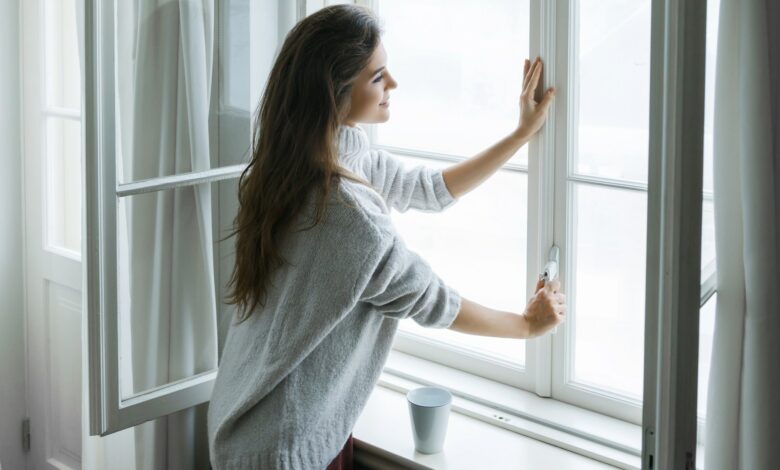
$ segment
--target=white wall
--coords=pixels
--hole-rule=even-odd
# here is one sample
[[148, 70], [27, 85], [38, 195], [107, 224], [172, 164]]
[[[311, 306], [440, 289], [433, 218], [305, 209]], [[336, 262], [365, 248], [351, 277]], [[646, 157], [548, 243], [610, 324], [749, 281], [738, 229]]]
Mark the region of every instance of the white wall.
[[25, 342], [22, 261], [22, 211], [20, 114], [19, 47], [19, 0], [0, 0], [0, 62], [2, 66], [0, 74], [0, 141], [3, 145], [0, 153], [0, 273], [0, 398], [0, 464], [7, 469], [24, 468], [24, 456], [21, 446], [21, 423], [25, 413]]

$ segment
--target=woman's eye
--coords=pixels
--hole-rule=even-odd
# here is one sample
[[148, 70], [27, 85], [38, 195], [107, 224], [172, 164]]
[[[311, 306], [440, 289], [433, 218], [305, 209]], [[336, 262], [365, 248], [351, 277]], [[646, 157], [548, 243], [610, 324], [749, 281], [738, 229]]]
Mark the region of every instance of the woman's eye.
[[372, 83], [378, 83], [383, 77], [383, 76], [381, 73], [377, 78], [372, 81]]

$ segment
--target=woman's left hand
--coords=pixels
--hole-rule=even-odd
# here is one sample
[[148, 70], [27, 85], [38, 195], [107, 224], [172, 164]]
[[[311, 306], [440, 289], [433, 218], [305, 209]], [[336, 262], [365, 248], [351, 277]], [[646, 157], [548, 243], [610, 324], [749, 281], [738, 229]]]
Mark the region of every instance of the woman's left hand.
[[527, 58], [524, 67], [524, 72], [523, 89], [520, 98], [520, 118], [517, 130], [517, 134], [530, 139], [543, 125], [546, 119], [548, 109], [552, 102], [555, 95], [555, 88], [551, 87], [545, 92], [540, 103], [535, 102], [534, 96], [540, 79], [542, 68], [542, 61], [538, 56], [536, 60], [532, 65]]

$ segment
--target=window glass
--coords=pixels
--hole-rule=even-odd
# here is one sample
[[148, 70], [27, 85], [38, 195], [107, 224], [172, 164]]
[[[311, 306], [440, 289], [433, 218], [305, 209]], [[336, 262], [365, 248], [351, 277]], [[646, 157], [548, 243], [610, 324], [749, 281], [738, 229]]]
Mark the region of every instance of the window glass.
[[[570, 307], [567, 355], [569, 380], [641, 400], [643, 378], [647, 192], [621, 189], [610, 184], [589, 184], [568, 182], [572, 205], [567, 222], [571, 249], [567, 297]], [[573, 130], [576, 141], [570, 158], [572, 175], [612, 179], [619, 183], [647, 183], [649, 128], [650, 31], [651, 13], [650, 0], [580, 0], [573, 4], [576, 21], [574, 82], [576, 86], [574, 101], [576, 120]]]
[[707, 267], [715, 268], [715, 237], [713, 193], [714, 189], [713, 178], [713, 132], [715, 77], [719, 8], [720, 4], [719, 0], [708, 0], [707, 9], [706, 54], [705, 63], [705, 95], [703, 177], [703, 198], [702, 249], [702, 264], [703, 274], [707, 273]]
[[[529, 0], [492, 0], [488, 2], [465, 0], [394, 0], [380, 2], [378, 10], [385, 32], [383, 40], [388, 56], [388, 68], [398, 83], [398, 88], [390, 92], [391, 116], [390, 121], [377, 127], [377, 144], [469, 157], [516, 129], [519, 117], [519, 96], [522, 90], [523, 62], [529, 55]], [[527, 164], [527, 147], [523, 146], [510, 162]]]
[[208, 183], [128, 196], [119, 199], [117, 213], [117, 298], [121, 396], [125, 399], [139, 393], [217, 368], [217, 318], [225, 322], [234, 311], [223, 303], [225, 280], [218, 264], [229, 250], [223, 251], [226, 245], [232, 248], [233, 239], [219, 242], [227, 233], [235, 212], [220, 215], [217, 193], [236, 195], [237, 185], [235, 179], [217, 183]]
[[[525, 202], [527, 191], [527, 175], [521, 172], [499, 171], [486, 183], [471, 192], [452, 206], [440, 213], [425, 213], [411, 209], [404, 213], [392, 212], [394, 224], [409, 248], [420, 254], [431, 266], [444, 282], [459, 291], [462, 296], [493, 309], [523, 313], [526, 303], [527, 206]], [[445, 329], [424, 328], [411, 321], [402, 321], [399, 327], [403, 330], [501, 358], [517, 364], [525, 364], [525, 343], [516, 339], [469, 335]], [[403, 159], [406, 166], [424, 165], [439, 169], [446, 167], [445, 163], [422, 159]]]
[[46, 177], [45, 195], [46, 205], [46, 238], [49, 246], [61, 248], [77, 253], [81, 251], [81, 124], [79, 120], [69, 118], [50, 117], [46, 118], [46, 148], [45, 155]]
[[649, 133], [650, 26], [650, 0], [580, 0], [574, 5], [578, 13], [578, 33], [576, 44], [576, 62], [574, 82], [578, 89], [577, 104], [576, 151], [574, 155], [574, 172], [585, 175], [647, 183]]
[[80, 110], [81, 104], [81, 82], [75, 0], [46, 0], [45, 5], [45, 68], [44, 79], [46, 91], [46, 102], [50, 106], [72, 110]]
[[48, 246], [63, 249], [78, 255], [81, 251], [81, 125], [80, 121], [81, 107], [81, 82], [75, 0], [46, 0], [43, 4], [45, 29], [43, 41], [44, 55], [43, 81], [45, 90], [44, 104], [45, 178], [45, 238]]
[[[716, 257], [715, 244], [714, 203], [712, 199], [713, 185], [713, 130], [715, 77], [718, 25], [720, 0], [707, 0], [707, 15], [705, 81], [704, 152], [703, 185], [704, 198], [703, 205], [702, 244], [702, 261], [703, 275], [707, 274], [707, 267], [715, 268]], [[701, 307], [699, 322], [699, 346], [697, 408], [698, 419], [706, 419], [707, 396], [708, 392], [717, 300], [717, 292]], [[704, 441], [704, 436], [699, 436], [699, 441]]]
[[248, 81], [249, 77], [249, 60], [250, 55], [249, 28], [249, 0], [224, 0], [218, 3], [218, 7], [223, 8], [221, 20], [223, 24], [219, 31], [223, 36], [223, 52], [221, 68], [222, 88], [223, 95], [222, 106], [249, 112], [253, 108], [250, 102]]
[[714, 269], [715, 257], [716, 259], [715, 246], [714, 208], [713, 200], [704, 199], [702, 209], [702, 246], [701, 265], [703, 274], [707, 274], [710, 267]]
[[714, 331], [715, 315], [717, 299], [717, 294], [714, 294], [705, 304], [700, 310], [699, 341], [698, 390], [697, 409], [698, 418], [706, 418], [707, 392], [708, 384], [711, 366], [711, 357]]
[[573, 367], [572, 380], [641, 399], [643, 375], [646, 243], [646, 193], [586, 184], [572, 184], [574, 204], [572, 225], [572, 270], [576, 284], [568, 288], [567, 299], [574, 312], [567, 320], [575, 348], [569, 348], [569, 360]]
[[[117, 182], [124, 183], [199, 171], [249, 161], [250, 135], [219, 135], [219, 120], [236, 119], [248, 122], [248, 112], [256, 107], [249, 101], [249, 72], [250, 56], [248, 42], [249, 1], [233, 0], [222, 2], [172, 0], [163, 2], [133, 1], [116, 1], [115, 52], [116, 71], [115, 76]], [[223, 145], [221, 152], [216, 151], [220, 139], [232, 139], [237, 143], [229, 154]], [[226, 111], [240, 111], [240, 116], [230, 115]]]

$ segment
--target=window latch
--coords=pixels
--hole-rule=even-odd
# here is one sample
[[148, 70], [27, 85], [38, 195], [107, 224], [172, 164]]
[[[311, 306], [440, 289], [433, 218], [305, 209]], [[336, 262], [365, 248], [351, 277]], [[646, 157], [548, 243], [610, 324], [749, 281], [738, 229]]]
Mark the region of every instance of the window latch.
[[[558, 275], [559, 253], [559, 248], [554, 244], [550, 249], [548, 255], [548, 260], [544, 267], [542, 272], [539, 277], [539, 279], [544, 281], [545, 285], [550, 281], [557, 279]], [[557, 326], [552, 329], [552, 334], [557, 333]]]

